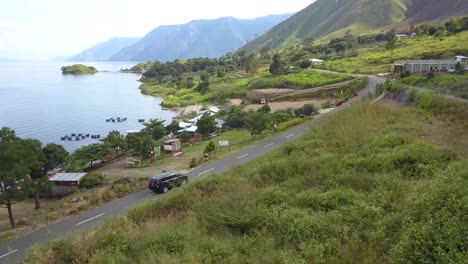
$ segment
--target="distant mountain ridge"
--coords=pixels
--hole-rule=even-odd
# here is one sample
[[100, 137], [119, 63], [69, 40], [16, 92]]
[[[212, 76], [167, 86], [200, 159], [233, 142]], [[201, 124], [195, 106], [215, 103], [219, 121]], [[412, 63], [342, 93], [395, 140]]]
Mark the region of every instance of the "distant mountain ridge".
[[468, 0], [355, 0], [317, 0], [306, 8], [271, 29], [259, 37], [245, 45], [242, 49], [248, 51], [258, 50], [263, 47], [275, 48], [292, 45], [297, 41], [301, 41], [307, 38], [320, 39], [330, 35], [335, 36], [342, 35], [350, 30], [353, 34], [357, 34], [401, 22], [406, 21], [413, 23], [418, 23], [435, 20], [440, 20], [455, 16], [460, 16], [468, 14]]
[[104, 42], [98, 43], [98, 44], [75, 55], [67, 59], [67, 61], [107, 61], [116, 53], [122, 49], [135, 43], [142, 38], [120, 37], [116, 37], [108, 40]]
[[291, 14], [281, 14], [279, 15], [273, 15], [251, 19], [239, 19], [231, 17], [225, 17], [217, 19], [203, 20], [195, 20], [186, 24], [163, 26], [157, 27], [140, 40], [134, 44], [124, 48], [109, 58], [113, 61], [150, 61], [154, 60], [165, 61], [188, 58], [201, 57], [205, 57], [214, 58], [236, 50], [248, 42], [272, 27], [291, 16]]

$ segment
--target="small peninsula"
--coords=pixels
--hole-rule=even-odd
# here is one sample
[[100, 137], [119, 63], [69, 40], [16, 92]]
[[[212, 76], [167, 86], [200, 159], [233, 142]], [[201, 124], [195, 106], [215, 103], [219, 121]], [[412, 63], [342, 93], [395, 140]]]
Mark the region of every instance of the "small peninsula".
[[76, 64], [69, 66], [65, 66], [61, 67], [62, 73], [65, 74], [76, 74], [74, 75], [81, 74], [94, 74], [98, 72], [99, 71], [95, 68], [91, 66], [87, 66], [82, 64]]

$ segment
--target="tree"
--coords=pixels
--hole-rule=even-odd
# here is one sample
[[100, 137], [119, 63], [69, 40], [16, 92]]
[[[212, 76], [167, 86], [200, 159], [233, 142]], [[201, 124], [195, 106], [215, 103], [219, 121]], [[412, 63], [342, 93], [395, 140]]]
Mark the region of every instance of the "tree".
[[40, 179], [43, 175], [43, 170], [45, 158], [41, 148], [41, 144], [38, 140], [26, 139], [24, 140], [17, 137], [14, 131], [8, 128], [2, 128], [0, 131], [0, 205], [4, 205], [8, 210], [11, 225], [14, 229], [16, 226], [12, 210], [12, 205], [24, 199], [30, 195], [38, 192], [39, 188], [36, 180], [32, 180], [28, 174], [32, 176], [36, 179]]
[[229, 114], [226, 120], [226, 125], [231, 128], [243, 128], [245, 125], [245, 114], [242, 112], [234, 112], [230, 114]]
[[245, 69], [246, 73], [251, 73], [249, 74], [253, 77], [256, 73], [257, 72], [260, 65], [259, 64], [257, 57], [255, 53], [250, 53], [247, 57], [246, 55]]
[[13, 214], [12, 207], [14, 204], [23, 200], [29, 195], [31, 195], [30, 188], [27, 188], [29, 181], [25, 181], [25, 177], [29, 172], [27, 166], [23, 160], [24, 154], [28, 151], [17, 142], [10, 142], [0, 141], [0, 205], [8, 209], [9, 218], [12, 228], [16, 228], [16, 225]]
[[283, 67], [284, 67], [279, 54], [275, 54], [272, 59], [272, 63], [270, 65], [269, 72], [273, 75], [281, 75], [283, 72]]
[[455, 34], [462, 31], [463, 29], [464, 24], [462, 19], [460, 18], [452, 18], [449, 20], [444, 24], [447, 31], [451, 33]]
[[200, 76], [201, 80], [201, 82], [197, 85], [198, 86], [194, 89], [198, 92], [202, 94], [204, 94], [207, 92], [208, 92], [210, 84], [210, 77], [208, 73], [205, 73]]
[[214, 116], [212, 116], [208, 113], [206, 113], [202, 115], [202, 117], [198, 120], [197, 124], [197, 128], [198, 126], [197, 132], [201, 134], [205, 137], [207, 137], [211, 132], [215, 131], [216, 127], [216, 124]]
[[270, 122], [270, 119], [268, 114], [260, 112], [252, 112], [247, 116], [246, 121], [246, 126], [252, 136], [258, 135], [262, 134], [264, 130], [266, 130]]
[[115, 153], [111, 145], [105, 143], [103, 144], [97, 143], [89, 145], [77, 149], [71, 156], [72, 159], [80, 164], [80, 168], [83, 169], [89, 166], [93, 166], [93, 162], [99, 160], [103, 161], [109, 156]]
[[159, 140], [160, 139], [164, 136], [165, 130], [164, 120], [155, 119], [151, 119], [149, 122], [145, 123], [144, 124], [145, 127], [142, 131], [142, 133], [149, 135], [155, 140]]
[[151, 150], [153, 149], [154, 145], [153, 139], [148, 135], [146, 135], [141, 137], [139, 142], [138, 149], [138, 153], [139, 153], [141, 158], [143, 159], [148, 157]]
[[47, 145], [42, 149], [42, 150], [45, 156], [45, 160], [44, 171], [46, 173], [51, 170], [63, 165], [67, 159], [69, 155], [69, 154], [65, 149], [63, 146], [56, 144], [51, 143]]
[[391, 33], [387, 34], [387, 38], [386, 49], [391, 51], [391, 62], [393, 62], [394, 50], [397, 44], [398, 38], [395, 34], [394, 32], [389, 32]]
[[17, 137], [15, 131], [7, 127], [3, 127], [0, 131], [0, 141], [5, 142], [19, 141], [17, 140], [21, 139]]
[[109, 144], [114, 148], [121, 150], [127, 150], [128, 147], [126, 142], [125, 139], [124, 135], [122, 135], [119, 131], [113, 130], [115, 131], [110, 131], [109, 133], [104, 140], [105, 143]]
[[176, 133], [179, 129], [179, 123], [175, 120], [174, 120], [167, 126], [166, 126], [165, 130], [169, 132]]
[[256, 111], [264, 113], [270, 113], [271, 111], [271, 109], [269, 105], [267, 104], [264, 105]]
[[44, 182], [44, 180], [46, 173], [45, 168], [46, 158], [42, 148], [42, 144], [39, 140], [29, 139], [22, 139], [17, 142], [30, 152], [23, 156], [23, 161], [26, 165], [29, 171], [29, 176], [27, 179], [31, 183], [30, 187], [32, 188], [35, 194], [34, 196], [35, 200], [35, 207], [37, 211], [40, 207], [39, 192], [45, 189], [49, 186], [48, 181]]

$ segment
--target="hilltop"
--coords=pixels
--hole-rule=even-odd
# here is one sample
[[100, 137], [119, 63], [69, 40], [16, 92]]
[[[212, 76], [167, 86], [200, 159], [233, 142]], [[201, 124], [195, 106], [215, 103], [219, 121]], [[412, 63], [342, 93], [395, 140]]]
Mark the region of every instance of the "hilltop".
[[324, 38], [329, 39], [333, 37], [341, 36], [348, 32], [356, 35], [373, 30], [394, 26], [398, 26], [398, 23], [403, 23], [407, 25], [436, 20], [437, 21], [446, 19], [453, 16], [460, 16], [468, 14], [468, 1], [460, 0], [446, 0], [442, 1], [434, 0], [348, 0], [338, 0], [334, 1], [324, 0], [317, 0], [316, 2], [271, 29], [264, 34], [242, 47], [242, 50], [248, 51], [259, 50], [263, 47], [274, 48], [291, 46], [292, 44], [306, 40], [319, 40]]

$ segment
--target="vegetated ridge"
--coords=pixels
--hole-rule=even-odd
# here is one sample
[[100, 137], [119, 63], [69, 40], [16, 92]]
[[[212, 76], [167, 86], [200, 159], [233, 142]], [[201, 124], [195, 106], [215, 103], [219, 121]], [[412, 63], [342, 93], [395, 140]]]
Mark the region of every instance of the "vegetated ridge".
[[242, 49], [247, 51], [258, 50], [263, 47], [274, 48], [289, 46], [297, 41], [302, 41], [307, 38], [320, 39], [324, 37], [328, 37], [344, 35], [347, 31], [355, 35], [367, 31], [391, 25], [399, 22], [418, 23], [426, 21], [441, 20], [454, 16], [462, 16], [468, 14], [468, 1], [460, 0], [446, 0], [442, 1], [434, 0], [330, 0], [318, 0], [309, 6], [271, 29], [259, 37], [245, 45]]
[[221, 56], [237, 49], [251, 40], [285, 19], [291, 16], [291, 14], [283, 14], [262, 17], [251, 19], [238, 19], [231, 17], [225, 17], [217, 19], [205, 20], [196, 20], [186, 24], [176, 25], [161, 26], [153, 30], [142, 39], [133, 45], [124, 48], [111, 57], [110, 60], [117, 61], [143, 61], [154, 60], [165, 61], [186, 58], [207, 57], [212, 58]]
[[112, 56], [123, 48], [128, 47], [136, 42], [142, 38], [120, 37], [116, 37], [100, 43], [73, 56], [66, 61], [105, 61], [109, 60], [111, 56]]

